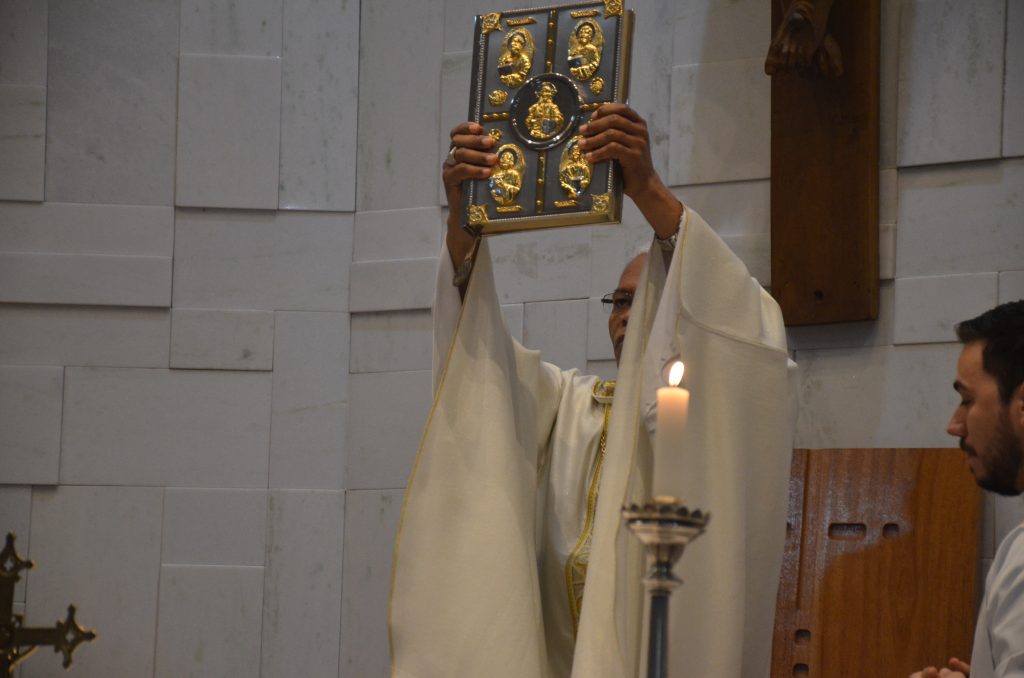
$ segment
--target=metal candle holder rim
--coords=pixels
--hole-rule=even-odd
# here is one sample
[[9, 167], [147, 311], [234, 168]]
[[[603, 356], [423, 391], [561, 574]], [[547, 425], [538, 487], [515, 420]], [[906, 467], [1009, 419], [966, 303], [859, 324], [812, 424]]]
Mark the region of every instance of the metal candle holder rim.
[[696, 527], [705, 527], [710, 519], [710, 514], [697, 509], [691, 511], [686, 505], [675, 503], [649, 502], [642, 505], [633, 503], [623, 506], [622, 513], [625, 520], [630, 521], [652, 521], [682, 523]]

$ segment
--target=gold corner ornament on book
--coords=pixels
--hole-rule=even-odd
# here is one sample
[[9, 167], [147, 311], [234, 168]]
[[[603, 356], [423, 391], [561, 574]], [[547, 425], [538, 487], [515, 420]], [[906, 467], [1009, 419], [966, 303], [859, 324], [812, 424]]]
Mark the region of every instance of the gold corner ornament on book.
[[498, 159], [488, 179], [468, 181], [461, 207], [467, 232], [484, 235], [567, 226], [620, 222], [622, 206], [622, 181], [616, 162], [590, 163], [578, 146], [578, 129], [602, 103], [624, 102], [627, 98], [633, 12], [624, 9], [622, 0], [602, 1], [488, 13], [476, 16], [469, 119], [482, 125], [485, 132], [497, 141], [493, 151]]

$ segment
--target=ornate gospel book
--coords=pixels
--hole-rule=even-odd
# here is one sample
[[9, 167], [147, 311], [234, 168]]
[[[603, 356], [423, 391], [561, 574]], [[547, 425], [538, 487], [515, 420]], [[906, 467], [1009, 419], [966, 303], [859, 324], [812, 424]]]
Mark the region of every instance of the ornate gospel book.
[[493, 151], [499, 159], [489, 179], [468, 181], [461, 207], [465, 229], [473, 233], [490, 234], [594, 223], [618, 223], [621, 216], [622, 185], [615, 162], [589, 163], [578, 147], [578, 128], [600, 104], [626, 101], [633, 12], [624, 10], [622, 0], [595, 2], [488, 13], [476, 16], [469, 119], [478, 123], [497, 141]]

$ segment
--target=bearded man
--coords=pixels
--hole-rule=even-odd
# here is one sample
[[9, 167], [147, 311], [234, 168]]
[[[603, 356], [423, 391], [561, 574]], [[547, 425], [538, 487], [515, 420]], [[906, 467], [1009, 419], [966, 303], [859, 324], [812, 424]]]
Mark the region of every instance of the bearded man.
[[[1024, 300], [1000, 305], [975, 318], [960, 323], [955, 330], [963, 346], [958, 362], [954, 387], [961, 399], [948, 423], [947, 432], [959, 440], [970, 470], [981, 488], [1006, 496], [1018, 496], [1024, 493]], [[970, 665], [958, 658], [950, 658], [946, 668], [927, 667], [910, 678], [1024, 678], [1024, 523], [1007, 533], [998, 549], [987, 578], [978, 618]]]

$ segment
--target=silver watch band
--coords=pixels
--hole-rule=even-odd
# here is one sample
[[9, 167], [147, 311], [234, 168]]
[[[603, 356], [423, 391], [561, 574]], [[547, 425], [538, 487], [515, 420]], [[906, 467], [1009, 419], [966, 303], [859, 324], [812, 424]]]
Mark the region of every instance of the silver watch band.
[[678, 230], [667, 238], [661, 238], [655, 235], [654, 239], [655, 241], [663, 251], [673, 251], [676, 247], [679, 230]]

